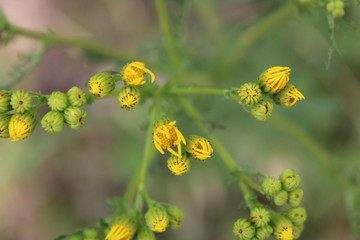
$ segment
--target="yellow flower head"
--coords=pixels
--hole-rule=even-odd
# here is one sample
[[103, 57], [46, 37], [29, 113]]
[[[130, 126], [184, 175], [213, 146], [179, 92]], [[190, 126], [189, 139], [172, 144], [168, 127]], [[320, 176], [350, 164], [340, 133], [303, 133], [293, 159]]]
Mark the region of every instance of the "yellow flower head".
[[92, 94], [101, 98], [105, 97], [111, 93], [115, 88], [115, 81], [111, 74], [103, 72], [94, 75], [90, 78], [88, 83], [89, 91]]
[[139, 86], [143, 85], [146, 83], [145, 78], [146, 73], [147, 73], [151, 76], [151, 80], [152, 84], [155, 80], [155, 76], [154, 73], [150, 70], [146, 68], [144, 63], [136, 61], [126, 65], [123, 70], [122, 74], [125, 82], [130, 85]]
[[305, 98], [301, 93], [294, 85], [290, 84], [287, 86], [282, 90], [274, 96], [274, 101], [278, 104], [286, 107], [290, 107], [295, 105], [299, 100], [305, 99]]
[[36, 119], [33, 115], [29, 113], [24, 113], [26, 114], [15, 114], [11, 117], [9, 125], [9, 136], [13, 139], [10, 141], [16, 141], [24, 139], [32, 134], [36, 124]]
[[293, 240], [294, 238], [293, 232], [293, 228], [291, 227], [285, 227], [283, 228], [279, 231], [277, 233], [277, 238], [281, 240]]
[[262, 93], [261, 95], [261, 90], [258, 84], [254, 83], [245, 83], [245, 84], [241, 86], [239, 90], [238, 89], [239, 103], [242, 104], [251, 105], [256, 103], [261, 99]]
[[290, 220], [287, 218], [283, 216], [278, 216], [274, 221], [275, 226], [274, 227], [274, 233], [273, 233], [276, 239], [283, 240], [292, 240], [294, 239], [293, 230], [293, 226]]
[[126, 110], [130, 110], [135, 108], [138, 104], [140, 101], [140, 95], [139, 91], [135, 88], [130, 86], [126, 86], [121, 89], [119, 94], [118, 96], [118, 100], [121, 107], [121, 108], [125, 108]]
[[114, 224], [108, 233], [105, 239], [106, 240], [131, 240], [133, 237], [136, 231], [136, 223], [133, 217], [129, 215], [124, 215], [118, 220], [116, 224]]
[[173, 155], [169, 158], [167, 162], [169, 170], [174, 174], [174, 175], [179, 176], [189, 171], [190, 169], [190, 162], [185, 153], [181, 158], [178, 157]]
[[164, 232], [168, 226], [169, 224], [169, 217], [167, 212], [164, 208], [160, 207], [150, 207], [150, 208], [145, 215], [145, 219], [147, 224], [150, 229], [151, 230], [155, 232]]
[[[163, 148], [164, 149], [166, 149], [171, 153], [180, 158], [181, 158], [181, 143], [186, 144], [185, 138], [179, 130], [175, 125], [177, 121], [172, 121], [172, 122], [165, 124], [158, 125], [155, 130], [153, 134], [153, 140], [154, 144], [158, 151], [162, 154], [164, 154]], [[175, 146], [179, 147], [177, 152], [176, 152], [170, 147]]]
[[288, 82], [291, 69], [288, 67], [282, 67], [278, 66], [276, 67], [272, 67], [268, 69], [260, 75], [258, 79], [259, 81], [260, 86], [262, 87], [264, 92], [267, 92], [271, 94], [278, 92], [284, 88]]
[[186, 151], [190, 153], [194, 158], [200, 160], [204, 160], [211, 157], [213, 152], [213, 149], [211, 143], [206, 139], [202, 137], [194, 135], [189, 135], [187, 138], [187, 142]]

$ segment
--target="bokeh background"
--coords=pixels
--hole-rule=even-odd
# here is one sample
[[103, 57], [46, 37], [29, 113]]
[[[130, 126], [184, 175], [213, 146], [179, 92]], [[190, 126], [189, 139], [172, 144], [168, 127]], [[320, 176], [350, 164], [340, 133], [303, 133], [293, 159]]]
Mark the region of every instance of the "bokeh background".
[[[338, 48], [341, 54], [334, 52], [328, 68], [328, 49], [332, 45], [325, 11], [293, 11], [261, 32], [255, 39], [251, 39], [245, 51], [237, 53], [236, 46], [248, 29], [279, 8], [286, 1], [264, 0], [203, 0], [193, 1], [167, 1], [178, 51], [182, 57], [177, 71], [187, 73], [180, 83], [190, 86], [221, 88], [238, 87], [246, 82], [254, 81], [261, 72], [272, 66], [288, 66], [292, 68], [291, 80], [307, 98], [288, 110], [277, 106], [267, 122], [257, 121], [234, 101], [215, 96], [189, 96], [190, 100], [200, 109], [214, 132], [219, 136], [240, 165], [251, 171], [277, 177], [284, 168], [293, 168], [299, 171], [305, 193], [304, 205], [308, 211], [308, 220], [301, 239], [356, 240], [351, 227], [359, 228], [360, 104], [360, 27], [360, 7], [347, 8], [345, 18], [338, 21], [335, 33]], [[56, 135], [48, 134], [38, 126], [33, 135], [26, 140], [12, 143], [7, 139], [0, 140], [0, 239], [9, 240], [53, 239], [56, 235], [94, 224], [98, 218], [111, 216], [106, 199], [123, 194], [141, 159], [148, 116], [148, 103], [130, 112], [121, 109], [114, 98], [97, 101], [84, 109], [88, 111], [87, 123], [78, 131], [67, 129]], [[148, 59], [147, 66], [157, 74], [160, 85], [177, 73], [170, 67], [158, 23], [154, 2], [147, 0], [98, 0], [94, 1], [26, 0], [0, 0], [0, 6], [11, 23], [24, 28], [46, 32], [50, 29], [62, 36], [83, 37], [102, 41]], [[186, 217], [182, 228], [157, 235], [159, 239], [207, 240], [236, 239], [232, 234], [233, 223], [237, 218], [249, 216], [241, 194], [215, 152], [214, 157], [203, 163], [194, 161], [190, 172], [180, 177], [173, 177], [166, 167], [166, 156], [158, 155], [150, 169], [147, 182], [152, 197], [157, 200], [174, 204], [185, 210]], [[47, 94], [53, 91], [65, 91], [73, 86], [84, 87], [90, 75], [103, 70], [119, 70], [127, 62], [102, 57], [68, 46], [54, 45], [44, 56], [40, 65], [13, 88], [40, 92]], [[0, 86], [11, 82], [11, 67], [20, 61], [21, 54], [36, 52], [40, 47], [39, 42], [25, 37], [18, 37], [7, 46], [2, 45], [0, 55]], [[184, 134], [202, 133], [173, 100], [167, 107], [178, 122], [178, 126]], [[234, 64], [224, 65], [228, 56], [235, 56]], [[44, 107], [38, 117], [48, 110]], [[343, 180], [351, 187], [343, 187]]]

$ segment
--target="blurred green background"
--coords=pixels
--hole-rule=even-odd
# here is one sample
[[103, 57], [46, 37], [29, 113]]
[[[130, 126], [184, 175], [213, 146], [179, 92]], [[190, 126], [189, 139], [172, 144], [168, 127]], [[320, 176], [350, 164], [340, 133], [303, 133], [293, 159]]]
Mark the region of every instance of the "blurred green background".
[[[328, 51], [331, 43], [325, 11], [299, 11], [294, 9], [277, 21], [260, 31], [258, 36], [246, 43], [246, 50], [242, 51], [242, 39], [250, 29], [282, 6], [285, 1], [265, 0], [229, 0], [167, 1], [176, 48], [181, 58], [175, 69], [170, 64], [159, 26], [154, 2], [146, 0], [117, 1], [113, 0], [92, 1], [26, 0], [1, 0], [1, 7], [11, 23], [29, 29], [43, 31], [52, 30], [60, 35], [98, 39], [147, 59], [146, 65], [156, 73], [158, 85], [163, 85], [166, 80], [177, 75], [181, 76], [181, 84], [188, 86], [223, 88], [238, 87], [246, 82], [255, 81], [260, 73], [270, 66], [288, 66], [292, 69], [291, 82], [297, 86], [307, 99], [288, 109], [276, 106], [272, 117], [266, 122], [257, 121], [234, 101], [217, 96], [187, 96], [201, 111], [214, 132], [218, 135], [240, 165], [251, 171], [259, 171], [265, 175], [276, 176], [285, 168], [293, 168], [299, 171], [305, 193], [304, 205], [309, 213], [302, 239], [355, 240], [351, 227], [360, 224], [360, 147], [359, 141], [360, 125], [360, 27], [360, 7], [346, 8], [346, 18], [337, 21], [336, 39], [341, 55], [335, 52], [327, 69]], [[0, 141], [0, 239], [9, 240], [51, 239], [60, 234], [95, 223], [99, 217], [111, 216], [105, 199], [123, 194], [141, 159], [148, 116], [147, 103], [131, 112], [120, 109], [116, 98], [98, 101], [85, 108], [88, 112], [87, 124], [78, 131], [67, 129], [56, 135], [49, 135], [38, 126], [33, 135], [26, 140], [12, 143], [7, 138]], [[233, 223], [237, 218], [249, 216], [243, 203], [242, 195], [214, 150], [214, 157], [205, 162], [193, 162], [191, 171], [183, 176], [175, 178], [166, 167], [167, 156], [158, 155], [150, 169], [147, 183], [152, 197], [159, 201], [172, 203], [184, 209], [186, 217], [182, 228], [157, 235], [159, 239], [213, 240], [218, 239], [236, 239], [232, 234]], [[83, 87], [91, 74], [105, 70], [120, 70], [126, 61], [111, 59], [67, 46], [55, 45], [45, 54], [41, 64], [14, 88], [48, 94], [53, 91], [65, 91], [73, 86]], [[19, 54], [39, 51], [39, 43], [32, 39], [18, 37], [7, 46], [1, 46], [0, 59], [1, 86], [10, 81], [9, 71], [19, 60]], [[181, 110], [176, 101], [169, 101], [167, 109], [177, 121], [179, 129], [185, 134], [203, 134]], [[48, 110], [43, 108], [39, 117]]]

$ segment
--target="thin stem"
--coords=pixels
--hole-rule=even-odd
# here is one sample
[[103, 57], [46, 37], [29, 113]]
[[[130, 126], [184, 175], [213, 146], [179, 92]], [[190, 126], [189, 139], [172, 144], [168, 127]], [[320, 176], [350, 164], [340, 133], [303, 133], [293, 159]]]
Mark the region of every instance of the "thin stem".
[[167, 93], [172, 94], [196, 94], [213, 95], [224, 95], [224, 93], [228, 90], [224, 89], [220, 89], [206, 88], [180, 88], [176, 89], [172, 89], [168, 91], [167, 92]]
[[157, 0], [155, 1], [156, 5], [156, 10], [160, 27], [160, 28], [162, 32], [163, 38], [167, 52], [168, 52], [173, 68], [177, 67], [179, 62], [179, 58], [175, 45], [172, 33], [170, 27], [169, 18], [165, 4], [164, 0]]
[[[143, 56], [139, 56], [133, 53], [128, 52], [115, 46], [112, 46], [107, 43], [99, 42], [101, 41], [82, 38], [70, 37], [54, 36], [53, 42], [57, 44], [72, 46], [80, 48], [87, 51], [95, 53], [102, 56], [114, 59], [121, 61], [131, 61], [135, 59], [145, 61]], [[14, 26], [13, 27], [16, 35], [20, 35], [26, 37], [34, 39], [41, 40], [47, 37], [48, 33], [39, 32], [26, 29]]]
[[[213, 144], [217, 152], [225, 164], [231, 172], [237, 171], [241, 171], [242, 169], [235, 161], [222, 143], [215, 134], [211, 133], [209, 129], [206, 125], [202, 120], [201, 116], [197, 109], [186, 99], [182, 97], [179, 97], [179, 101], [182, 106], [187, 113], [199, 127], [209, 138]], [[251, 187], [258, 192], [262, 192], [261, 187], [257, 184], [251, 179], [247, 176], [243, 175], [240, 179]]]

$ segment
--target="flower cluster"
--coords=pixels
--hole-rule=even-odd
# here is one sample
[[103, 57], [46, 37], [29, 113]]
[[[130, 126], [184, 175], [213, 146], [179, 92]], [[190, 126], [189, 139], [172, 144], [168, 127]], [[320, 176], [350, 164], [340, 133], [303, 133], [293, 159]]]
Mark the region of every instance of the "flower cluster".
[[291, 207], [282, 213], [278, 213], [262, 205], [251, 208], [250, 216], [249, 219], [239, 218], [234, 224], [233, 233], [241, 240], [253, 240], [251, 239], [263, 240], [271, 236], [271, 235], [277, 239], [282, 240], [291, 240], [299, 238], [304, 228], [304, 223], [307, 217], [305, 208], [299, 206], [303, 196], [303, 191], [299, 186], [301, 179], [297, 172], [292, 169], [285, 169], [280, 175], [278, 179], [271, 177], [266, 177], [262, 184], [262, 190], [267, 197], [272, 198], [277, 206], [283, 206], [286, 202]]
[[272, 114], [273, 108], [273, 103], [265, 99], [265, 96], [273, 100], [276, 104], [287, 107], [293, 106], [300, 100], [304, 99], [304, 97], [294, 85], [288, 83], [291, 69], [288, 67], [281, 67], [279, 66], [270, 68], [263, 72], [259, 77], [257, 83], [246, 83], [236, 90], [232, 91], [232, 97], [245, 107], [249, 107], [249, 110], [254, 117], [259, 120], [265, 120]]
[[[165, 154], [164, 150], [168, 150], [172, 154], [168, 160], [167, 163], [169, 170], [175, 175], [182, 175], [190, 170], [190, 157], [202, 161], [211, 157], [213, 152], [212, 144], [206, 139], [202, 137], [195, 135], [190, 135], [185, 138], [178, 128], [176, 126], [176, 121], [170, 121], [168, 118], [164, 117], [155, 122], [153, 134], [153, 142], [156, 148], [161, 154]], [[176, 151], [171, 147], [177, 147]]]

